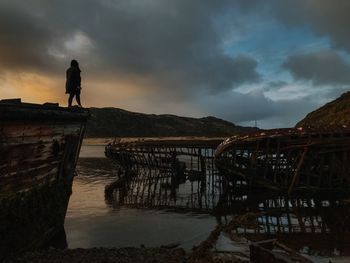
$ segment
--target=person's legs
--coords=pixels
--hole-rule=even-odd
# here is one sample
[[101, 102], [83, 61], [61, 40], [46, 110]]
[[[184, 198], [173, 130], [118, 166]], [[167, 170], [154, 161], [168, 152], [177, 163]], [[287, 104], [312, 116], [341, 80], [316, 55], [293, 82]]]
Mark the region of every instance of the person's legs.
[[74, 93], [69, 93], [68, 103], [68, 107], [71, 107], [72, 106], [72, 102], [74, 97]]
[[78, 92], [76, 95], [76, 100], [79, 106], [83, 106], [81, 104], [80, 98], [80, 94]]

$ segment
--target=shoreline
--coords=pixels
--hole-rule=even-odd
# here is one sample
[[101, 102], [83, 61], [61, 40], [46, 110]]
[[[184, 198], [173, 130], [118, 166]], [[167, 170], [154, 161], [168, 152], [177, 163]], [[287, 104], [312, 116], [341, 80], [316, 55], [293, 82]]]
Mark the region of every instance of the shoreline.
[[132, 247], [120, 248], [109, 248], [102, 247], [96, 248], [85, 249], [81, 248], [71, 249], [51, 249], [27, 253], [18, 257], [8, 259], [3, 263], [17, 263], [24, 262], [29, 263], [33, 262], [38, 263], [51, 262], [49, 263], [68, 262], [72, 263], [83, 262], [102, 262], [106, 263], [111, 262], [141, 262], [145, 263], [152, 262], [183, 262], [185, 258], [185, 250], [178, 248], [174, 249], [162, 248], [147, 248], [143, 247], [139, 248]]
[[218, 252], [210, 252], [199, 255], [195, 253], [196, 249], [191, 252], [186, 253], [185, 249], [173, 247], [177, 245], [168, 245], [170, 246], [152, 247], [132, 247], [112, 248], [102, 247], [85, 249], [81, 248], [71, 249], [56, 249], [52, 248], [45, 250], [33, 252], [29, 252], [23, 255], [5, 260], [4, 263], [51, 263], [68, 262], [72, 263], [85, 262], [108, 263], [116, 262], [125, 263], [133, 262], [148, 263], [161, 263], [166, 262], [173, 263], [196, 262], [214, 262], [218, 263], [225, 262], [234, 262], [238, 263], [249, 262], [249, 259], [240, 257], [237, 253], [228, 251]]
[[216, 140], [222, 140], [222, 141], [228, 138], [229, 137], [218, 137], [196, 136], [177, 136], [179, 137], [173, 136], [175, 137], [112, 137], [96, 138], [92, 138], [88, 137], [83, 139], [83, 145], [94, 146], [105, 146], [109, 143], [114, 141], [115, 139], [119, 140], [124, 143], [142, 141], [178, 141], [182, 140], [189, 141], [193, 140], [194, 141], [198, 141], [203, 140], [201, 141]]

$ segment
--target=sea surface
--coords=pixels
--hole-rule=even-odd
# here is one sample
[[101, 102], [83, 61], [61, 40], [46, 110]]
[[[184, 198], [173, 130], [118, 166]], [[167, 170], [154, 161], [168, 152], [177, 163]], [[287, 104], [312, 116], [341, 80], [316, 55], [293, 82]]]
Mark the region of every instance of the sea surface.
[[195, 245], [199, 243], [206, 238], [216, 225], [215, 217], [206, 214], [188, 213], [178, 213], [164, 210], [150, 209], [146, 208], [138, 209], [120, 206], [116, 207], [109, 203], [105, 198], [105, 186], [115, 181], [118, 177], [118, 172], [116, 168], [104, 155], [104, 146], [83, 146], [81, 151], [79, 163], [77, 167], [78, 176], [75, 178], [73, 186], [73, 193], [70, 200], [65, 223], [65, 227], [68, 245], [69, 248], [87, 248], [104, 246], [109, 247], [115, 246], [119, 247], [134, 246], [157, 246], [173, 244], [179, 244], [186, 249], [190, 249]]
[[[65, 222], [66, 237], [69, 248], [115, 247], [144, 246], [148, 247], [170, 245], [178, 245], [188, 251], [208, 237], [218, 224], [229, 224], [235, 220], [244, 218], [249, 221], [249, 214], [257, 217], [259, 226], [253, 229], [240, 226], [236, 228], [234, 234], [222, 233], [213, 249], [219, 251], [236, 251], [234, 252], [249, 255], [249, 241], [244, 237], [250, 237], [257, 241], [276, 237], [284, 244], [316, 262], [350, 262], [350, 200], [306, 197], [291, 200], [284, 197], [267, 197], [261, 198], [259, 193], [235, 195], [224, 193], [222, 187], [222, 178], [214, 170], [208, 173], [205, 180], [174, 179], [164, 170], [141, 169], [133, 172], [133, 179], [122, 184], [116, 183], [122, 176], [121, 168], [105, 157], [103, 145], [89, 145], [82, 146], [75, 179]], [[111, 184], [116, 187], [112, 193], [104, 190]]]

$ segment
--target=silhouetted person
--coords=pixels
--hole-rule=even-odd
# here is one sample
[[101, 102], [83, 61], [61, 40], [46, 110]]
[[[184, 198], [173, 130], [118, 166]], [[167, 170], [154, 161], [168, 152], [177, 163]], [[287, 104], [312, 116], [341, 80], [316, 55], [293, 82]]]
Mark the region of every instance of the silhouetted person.
[[76, 60], [72, 60], [70, 68], [67, 69], [66, 74], [66, 94], [68, 93], [69, 94], [68, 103], [68, 107], [71, 107], [74, 96], [76, 97], [76, 100], [79, 106], [82, 107], [81, 104], [80, 98], [81, 86], [81, 80], [79, 64]]

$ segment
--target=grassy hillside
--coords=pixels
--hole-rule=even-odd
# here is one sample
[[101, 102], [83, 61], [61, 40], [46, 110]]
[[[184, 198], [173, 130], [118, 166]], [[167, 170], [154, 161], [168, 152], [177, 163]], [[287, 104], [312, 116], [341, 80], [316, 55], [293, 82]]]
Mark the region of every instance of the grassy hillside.
[[90, 108], [91, 118], [88, 122], [86, 134], [87, 137], [113, 137], [117, 136], [124, 137], [144, 137], [167, 136], [229, 136], [238, 132], [242, 132], [254, 130], [256, 128], [248, 128], [234, 125], [233, 123], [219, 119], [214, 117], [196, 118], [181, 117], [173, 115], [161, 115], [147, 114], [131, 112], [116, 108]]
[[316, 110], [310, 113], [302, 120], [295, 125], [298, 127], [306, 127], [310, 126], [315, 127], [333, 125], [350, 125], [350, 92], [346, 92], [339, 97], [335, 100], [328, 103]]

